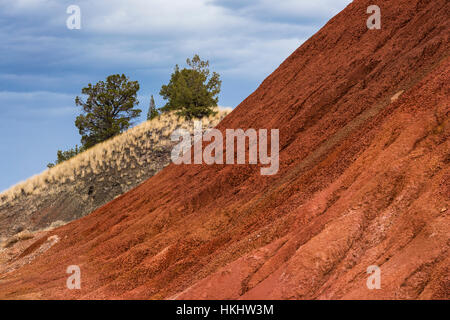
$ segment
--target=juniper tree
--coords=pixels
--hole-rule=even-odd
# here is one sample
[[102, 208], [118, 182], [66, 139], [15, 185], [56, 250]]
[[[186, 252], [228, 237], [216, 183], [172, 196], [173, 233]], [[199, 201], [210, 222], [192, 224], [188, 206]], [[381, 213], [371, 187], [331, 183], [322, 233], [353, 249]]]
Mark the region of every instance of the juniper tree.
[[156, 106], [153, 95], [151, 95], [150, 103], [149, 108], [147, 115], [147, 120], [151, 120], [157, 117], [159, 114], [158, 109], [157, 111]]
[[198, 55], [194, 55], [193, 59], [187, 59], [186, 62], [189, 67], [181, 70], [177, 64], [171, 76], [169, 84], [163, 85], [160, 91], [160, 95], [167, 101], [166, 105], [160, 110], [164, 112], [174, 110], [179, 114], [189, 119], [196, 118], [200, 118], [214, 114], [213, 108], [217, 106], [221, 85], [220, 75], [214, 72], [210, 76], [209, 65], [209, 61], [202, 61]]

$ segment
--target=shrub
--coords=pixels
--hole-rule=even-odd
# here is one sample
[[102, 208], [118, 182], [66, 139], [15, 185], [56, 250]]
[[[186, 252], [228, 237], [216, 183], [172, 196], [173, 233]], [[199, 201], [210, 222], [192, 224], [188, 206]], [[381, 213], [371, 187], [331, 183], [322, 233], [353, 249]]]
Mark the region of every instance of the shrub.
[[90, 84], [86, 87], [82, 89], [82, 94], [87, 95], [87, 99], [84, 102], [80, 97], [76, 97], [75, 101], [76, 105], [82, 107], [82, 114], [77, 117], [75, 123], [82, 138], [83, 147], [89, 148], [114, 136], [128, 129], [132, 123], [131, 121], [139, 116], [142, 110], [133, 107], [139, 104], [137, 97], [137, 92], [139, 89], [139, 85], [137, 81], [130, 81], [124, 74], [120, 75], [112, 75], [107, 77], [106, 82], [100, 81], [94, 85]]

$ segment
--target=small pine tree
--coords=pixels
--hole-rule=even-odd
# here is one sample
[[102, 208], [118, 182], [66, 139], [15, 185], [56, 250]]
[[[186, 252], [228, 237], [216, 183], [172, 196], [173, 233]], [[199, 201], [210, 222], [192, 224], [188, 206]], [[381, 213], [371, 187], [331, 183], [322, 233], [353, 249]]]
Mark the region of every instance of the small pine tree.
[[147, 115], [147, 120], [151, 120], [157, 117], [159, 114], [158, 110], [157, 110], [153, 95], [151, 95], [150, 103], [149, 108]]

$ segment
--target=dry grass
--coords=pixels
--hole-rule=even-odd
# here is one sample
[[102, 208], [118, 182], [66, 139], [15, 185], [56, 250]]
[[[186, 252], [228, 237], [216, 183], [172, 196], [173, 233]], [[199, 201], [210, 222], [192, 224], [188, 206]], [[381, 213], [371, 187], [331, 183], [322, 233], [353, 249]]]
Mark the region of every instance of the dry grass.
[[[44, 193], [51, 193], [56, 192], [55, 187], [64, 183], [76, 183], [78, 177], [84, 177], [88, 175], [96, 175], [102, 172], [107, 167], [113, 167], [118, 171], [134, 166], [138, 166], [151, 165], [152, 159], [140, 158], [138, 153], [141, 148], [151, 148], [155, 150], [161, 149], [165, 146], [170, 145], [170, 136], [172, 132], [178, 128], [192, 129], [193, 123], [176, 116], [173, 112], [140, 124], [117, 136], [109, 140], [99, 144], [69, 160], [62, 163], [8, 189], [0, 194], [0, 205], [2, 205], [26, 195], [38, 195]], [[223, 117], [231, 111], [230, 109], [219, 109], [217, 115], [202, 119], [204, 127], [209, 127], [217, 125]]]

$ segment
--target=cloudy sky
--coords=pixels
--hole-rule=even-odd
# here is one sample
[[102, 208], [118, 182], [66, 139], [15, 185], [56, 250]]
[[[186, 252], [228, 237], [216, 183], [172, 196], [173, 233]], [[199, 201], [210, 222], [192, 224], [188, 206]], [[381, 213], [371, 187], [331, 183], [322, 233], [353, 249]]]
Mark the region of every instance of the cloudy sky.
[[[150, 95], [154, 94], [158, 106], [164, 104], [158, 94], [162, 85], [167, 83], [175, 63], [184, 66], [185, 59], [197, 52], [202, 59], [210, 61], [211, 69], [221, 75], [223, 82], [219, 105], [234, 107], [249, 95], [283, 60], [351, 1], [341, 0], [150, 0], [0, 0], [0, 191], [45, 169], [48, 162], [54, 161], [57, 149], [68, 149], [81, 141], [73, 122], [78, 112], [73, 100], [85, 85], [104, 79], [110, 74], [123, 73], [140, 83], [139, 100], [144, 116], [147, 110]], [[81, 7], [81, 30], [70, 30], [66, 27], [67, 9], [71, 4]]]

